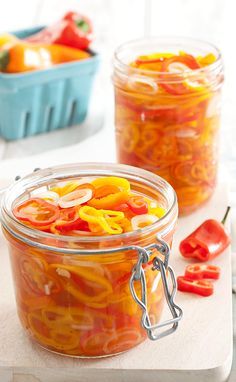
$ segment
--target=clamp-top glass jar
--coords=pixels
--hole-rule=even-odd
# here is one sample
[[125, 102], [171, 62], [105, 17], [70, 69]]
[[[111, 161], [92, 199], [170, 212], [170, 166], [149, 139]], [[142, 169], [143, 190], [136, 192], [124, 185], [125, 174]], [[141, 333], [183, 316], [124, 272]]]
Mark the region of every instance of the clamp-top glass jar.
[[209, 199], [213, 192], [216, 182], [218, 155], [218, 135], [220, 116], [220, 99], [223, 80], [223, 67], [220, 53], [217, 48], [205, 42], [186, 38], [173, 38], [149, 38], [126, 43], [116, 50], [114, 58], [114, 69], [113, 80], [115, 88], [115, 119], [118, 162], [140, 167], [153, 172], [166, 179], [176, 191], [178, 198], [180, 213], [185, 214], [190, 213]]
[[[3, 230], [8, 243], [12, 267], [18, 313], [22, 325], [32, 339], [48, 350], [67, 355], [82, 357], [93, 357], [113, 355], [127, 350], [141, 343], [147, 336], [153, 340], [168, 334], [175, 330], [182, 315], [182, 310], [173, 302], [176, 289], [174, 274], [168, 263], [169, 252], [178, 214], [176, 196], [171, 186], [161, 178], [146, 171], [128, 166], [111, 164], [76, 164], [40, 170], [18, 181], [5, 193], [2, 203], [2, 218]], [[29, 228], [18, 221], [11, 211], [20, 202], [29, 198], [38, 188], [51, 186], [65, 181], [96, 176], [117, 176], [125, 178], [132, 184], [133, 189], [158, 200], [159, 204], [166, 209], [166, 214], [155, 223], [135, 231], [113, 236], [86, 236], [82, 237], [68, 236], [59, 236]], [[173, 319], [158, 325], [165, 296]], [[172, 291], [168, 289], [167, 276], [172, 282]]]

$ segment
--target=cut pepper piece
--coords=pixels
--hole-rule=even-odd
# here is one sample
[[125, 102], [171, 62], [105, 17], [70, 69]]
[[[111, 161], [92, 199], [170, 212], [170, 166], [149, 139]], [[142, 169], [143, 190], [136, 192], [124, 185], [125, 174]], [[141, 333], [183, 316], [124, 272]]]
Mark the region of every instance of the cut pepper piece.
[[192, 280], [188, 278], [185, 276], [179, 276], [177, 279], [178, 289], [179, 291], [197, 294], [206, 297], [212, 295], [214, 291], [214, 288], [212, 282], [205, 280], [201, 279], [199, 280]]
[[17, 206], [13, 209], [13, 213], [15, 217], [22, 221], [30, 222], [34, 226], [46, 226], [53, 223], [57, 219], [59, 218], [59, 208], [53, 204], [49, 203], [43, 199], [37, 198], [31, 198]]
[[192, 279], [192, 280], [207, 279], [219, 279], [220, 275], [220, 268], [214, 265], [196, 264], [191, 264], [186, 267], [185, 274], [186, 277]]
[[213, 219], [207, 220], [203, 223], [192, 233], [180, 243], [180, 247], [179, 248], [182, 255], [187, 258], [193, 258], [197, 259], [201, 261], [207, 261], [215, 257], [221, 253], [229, 246], [230, 242], [230, 238], [225, 229], [224, 224], [230, 209], [230, 207], [228, 207], [225, 215], [221, 223]]

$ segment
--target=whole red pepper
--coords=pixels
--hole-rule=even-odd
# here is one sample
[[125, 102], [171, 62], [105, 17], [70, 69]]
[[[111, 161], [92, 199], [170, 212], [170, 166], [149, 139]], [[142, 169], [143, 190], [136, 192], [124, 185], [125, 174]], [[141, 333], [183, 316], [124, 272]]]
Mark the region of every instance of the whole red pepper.
[[180, 291], [197, 294], [205, 297], [213, 294], [214, 290], [213, 284], [209, 281], [201, 279], [202, 280], [192, 280], [185, 276], [179, 276], [177, 279], [178, 290]]
[[207, 220], [203, 223], [192, 233], [188, 237], [181, 241], [179, 249], [182, 255], [186, 258], [192, 258], [196, 259], [200, 261], [206, 261], [210, 260], [215, 257], [221, 253], [229, 246], [230, 242], [230, 238], [225, 229], [224, 224], [229, 213], [230, 207], [228, 207], [225, 215], [221, 223], [213, 219]]
[[53, 25], [48, 27], [33, 35], [26, 38], [27, 41], [36, 43], [55, 44], [64, 45], [83, 50], [89, 49], [88, 48], [93, 39], [93, 30], [91, 22], [87, 17], [75, 12], [68, 12], [62, 19]]

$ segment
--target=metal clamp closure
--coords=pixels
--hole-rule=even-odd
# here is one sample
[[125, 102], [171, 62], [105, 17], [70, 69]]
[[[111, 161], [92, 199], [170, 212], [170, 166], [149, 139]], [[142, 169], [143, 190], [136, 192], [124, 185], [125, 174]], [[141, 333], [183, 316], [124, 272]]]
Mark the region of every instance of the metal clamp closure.
[[[137, 264], [134, 266], [130, 280], [130, 288], [132, 296], [137, 303], [143, 310], [142, 321], [141, 320], [142, 326], [146, 329], [148, 336], [151, 340], [157, 340], [170, 334], [176, 330], [179, 322], [183, 314], [182, 310], [174, 301], [177, 287], [174, 272], [172, 268], [168, 264], [170, 249], [167, 243], [157, 238], [158, 244], [154, 244], [144, 248], [139, 248], [138, 251], [139, 256]], [[164, 257], [164, 262], [158, 257], [153, 258], [153, 266], [152, 271], [156, 270], [160, 272], [165, 296], [169, 309], [173, 318], [157, 324], [152, 325], [148, 311], [147, 302], [147, 290], [145, 273], [142, 265], [148, 262], [152, 249], [157, 249]], [[139, 280], [141, 284], [141, 297], [139, 298], [136, 293], [135, 284]], [[172, 285], [169, 290], [167, 275], [170, 275]], [[171, 327], [158, 333], [157, 330], [170, 325]]]

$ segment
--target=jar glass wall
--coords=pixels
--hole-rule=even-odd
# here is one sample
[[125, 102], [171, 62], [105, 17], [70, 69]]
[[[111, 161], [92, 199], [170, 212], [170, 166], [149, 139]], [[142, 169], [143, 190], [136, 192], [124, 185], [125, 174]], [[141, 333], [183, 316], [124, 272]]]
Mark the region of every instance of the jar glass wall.
[[[183, 38], [173, 38], [169, 37], [138, 40], [127, 43], [118, 48], [114, 57], [114, 70], [113, 79], [115, 90], [115, 118], [117, 153], [118, 162], [135, 166], [146, 169], [155, 173], [166, 179], [173, 187], [177, 193], [180, 213], [185, 214], [191, 212], [207, 201], [212, 194], [216, 184], [218, 157], [218, 136], [220, 120], [220, 111], [221, 89], [223, 81], [223, 68], [220, 53], [215, 47], [205, 42]], [[167, 71], [156, 71], [150, 68], [155, 64], [155, 59], [145, 64], [152, 53], [157, 57], [159, 53], [168, 53], [181, 56], [177, 65], [172, 63], [173, 72]], [[205, 59], [210, 62], [202, 67], [180, 73], [186, 60], [186, 54], [190, 57], [200, 57], [203, 63]], [[137, 63], [137, 56], [144, 58]]]
[[[162, 179], [145, 171], [127, 166], [103, 164], [81, 164], [48, 169], [39, 171], [19, 181], [8, 191], [3, 200], [2, 213], [3, 230], [8, 243], [14, 282], [18, 314], [22, 325], [30, 337], [46, 349], [62, 354], [81, 357], [96, 357], [112, 355], [125, 351], [144, 341], [147, 335], [141, 324], [142, 311], [131, 295], [129, 284], [132, 270], [138, 259], [138, 254], [135, 246], [146, 246], [154, 243], [157, 235], [166, 242], [171, 245], [178, 212], [175, 194], [170, 185]], [[21, 201], [28, 198], [36, 188], [56, 184], [61, 181], [93, 176], [97, 177], [111, 175], [124, 177], [130, 181], [133, 189], [144, 193], [157, 200], [166, 210], [165, 216], [152, 225], [133, 232], [112, 236], [88, 237], [57, 236], [44, 232], [33, 230], [17, 221], [12, 213], [12, 208]], [[144, 268], [147, 283], [148, 309], [152, 325], [158, 322], [162, 311], [164, 294], [160, 273], [152, 269], [152, 261], [155, 256], [160, 256], [154, 248]], [[136, 293], [140, 296], [140, 284], [137, 284]]]

